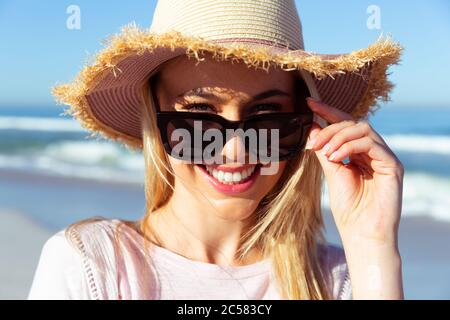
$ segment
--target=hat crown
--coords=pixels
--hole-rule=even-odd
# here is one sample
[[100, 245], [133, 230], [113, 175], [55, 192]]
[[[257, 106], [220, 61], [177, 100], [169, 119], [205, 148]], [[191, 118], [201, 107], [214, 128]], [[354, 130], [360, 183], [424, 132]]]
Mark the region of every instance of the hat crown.
[[209, 41], [223, 43], [233, 41], [240, 41], [248, 43], [255, 43], [268, 44], [287, 47], [292, 50], [303, 50], [304, 48], [301, 23], [294, 0], [185, 0], [159, 0], [156, 5], [150, 30], [157, 33], [163, 33], [175, 30], [185, 35], [201, 37]]

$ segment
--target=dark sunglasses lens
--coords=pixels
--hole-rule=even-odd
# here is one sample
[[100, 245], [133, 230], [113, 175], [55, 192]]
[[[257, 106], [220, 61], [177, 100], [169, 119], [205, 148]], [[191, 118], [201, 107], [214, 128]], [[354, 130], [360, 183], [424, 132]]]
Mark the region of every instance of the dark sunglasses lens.
[[172, 119], [168, 121], [166, 128], [166, 133], [167, 141], [172, 151], [172, 156], [181, 159], [201, 160], [207, 147], [210, 143], [215, 141], [215, 136], [221, 135], [222, 126], [218, 122], [201, 119], [195, 119], [185, 118], [183, 119]]
[[[248, 155], [253, 157], [245, 159], [250, 162], [254, 160], [261, 161], [273, 161], [282, 160], [288, 158], [298, 151], [303, 144], [309, 127], [308, 123], [304, 117], [296, 115], [276, 115], [256, 117], [246, 121], [243, 130], [237, 130], [228, 137], [239, 135], [243, 141]], [[201, 119], [186, 116], [183, 118], [172, 118], [165, 121], [164, 127], [159, 129], [164, 131], [163, 136], [166, 149], [173, 157], [184, 160], [199, 161], [205, 160], [216, 156], [226, 142], [227, 137], [223, 136], [225, 130], [221, 124], [215, 120]]]
[[280, 160], [287, 157], [301, 144], [303, 136], [303, 124], [300, 117], [289, 118], [287, 117], [281, 117], [268, 120], [257, 120], [248, 122], [248, 129], [254, 129], [258, 134], [258, 148], [256, 149], [250, 143], [248, 150], [260, 158], [269, 157], [273, 158], [277, 156]]

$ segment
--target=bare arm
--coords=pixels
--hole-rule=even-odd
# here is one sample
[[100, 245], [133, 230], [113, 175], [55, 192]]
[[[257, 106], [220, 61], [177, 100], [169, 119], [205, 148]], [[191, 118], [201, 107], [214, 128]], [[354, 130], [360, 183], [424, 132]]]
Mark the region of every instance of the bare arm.
[[[330, 207], [343, 243], [351, 280], [354, 299], [403, 299], [401, 258], [398, 248], [398, 229], [402, 206], [403, 166], [378, 133], [365, 121], [355, 121], [349, 114], [317, 101], [309, 100], [308, 105], [312, 110], [331, 124], [324, 128], [314, 123], [309, 138], [309, 148], [314, 151], [323, 169], [330, 195]], [[350, 162], [346, 164], [342, 162], [348, 155]]]

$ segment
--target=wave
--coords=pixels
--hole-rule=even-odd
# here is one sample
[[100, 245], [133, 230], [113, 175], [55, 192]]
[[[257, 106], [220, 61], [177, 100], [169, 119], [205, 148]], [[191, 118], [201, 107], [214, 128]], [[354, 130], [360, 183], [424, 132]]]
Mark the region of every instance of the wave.
[[11, 168], [28, 171], [42, 172], [71, 177], [77, 177], [93, 179], [103, 181], [109, 181], [138, 183], [142, 182], [144, 170], [143, 158], [141, 154], [137, 152], [131, 152], [118, 145], [106, 142], [88, 141], [61, 141], [56, 143], [50, 144], [46, 148], [35, 150], [27, 150], [21, 153], [9, 154], [0, 154], [0, 168]]
[[392, 150], [397, 151], [411, 152], [422, 153], [432, 153], [437, 154], [450, 155], [450, 136], [440, 135], [428, 135], [406, 134], [394, 134], [392, 135], [388, 135], [382, 136], [385, 141]]
[[[137, 184], [142, 184], [144, 180], [144, 160], [141, 152], [133, 152], [117, 145], [106, 142], [90, 141], [60, 141], [37, 151], [30, 151], [26, 153], [0, 155], [0, 168], [12, 168], [30, 172], [37, 172], [54, 174], [67, 177], [76, 177], [92, 179], [103, 181], [123, 182]], [[404, 179], [403, 200], [403, 215], [428, 215], [435, 218], [450, 221], [450, 196], [450, 179], [434, 174], [423, 172], [406, 171]], [[324, 206], [329, 207], [328, 190], [325, 182], [322, 200]]]
[[[141, 152], [133, 152], [117, 144], [106, 141], [92, 140], [67, 140], [51, 141], [35, 146], [29, 147], [24, 143], [22, 147], [14, 145], [14, 149], [7, 149], [0, 153], [0, 168], [13, 168], [33, 172], [43, 172], [72, 177], [88, 178], [103, 181], [111, 181], [137, 183], [143, 183], [144, 171], [144, 160]], [[435, 166], [437, 171], [430, 170], [424, 163], [411, 168], [415, 171], [406, 171], [404, 180], [403, 201], [403, 211], [406, 215], [415, 214], [425, 214], [439, 219], [450, 220], [450, 178], [443, 176], [443, 169]], [[437, 153], [445, 157], [441, 162], [445, 165], [445, 160], [450, 153], [450, 136], [432, 135], [393, 134], [383, 136], [386, 142], [394, 151], [417, 153]], [[65, 131], [69, 130], [82, 131], [75, 120], [43, 118], [22, 118], [14, 123], [6, 120], [18, 118], [0, 117], [0, 128], [12, 128], [26, 127], [26, 129], [43, 127], [47, 130], [58, 131]], [[26, 134], [25, 142], [36, 137], [35, 133]], [[326, 194], [323, 198], [324, 205], [327, 205], [328, 197]]]
[[409, 173], [405, 174], [405, 179], [403, 193], [403, 207], [404, 211], [413, 214], [429, 214], [439, 219], [450, 220], [450, 196], [450, 180], [436, 176], [431, 176], [424, 173]]
[[21, 157], [11, 156], [7, 157], [0, 155], [0, 168], [13, 169], [32, 173], [35, 172], [48, 174], [66, 177], [81, 178], [107, 182], [115, 182], [139, 184], [143, 182], [144, 173], [132, 172], [126, 172], [116, 169], [104, 167], [92, 166], [84, 166], [74, 165], [43, 156], [27, 161]]
[[133, 153], [116, 144], [107, 142], [87, 141], [60, 141], [60, 142], [48, 145], [47, 147], [42, 150], [42, 154], [47, 156], [64, 162], [83, 165], [93, 165], [113, 167], [129, 170], [139, 170], [142, 168], [140, 159], [141, 157], [140, 153]]
[[[425, 173], [417, 172], [405, 172], [403, 187], [402, 215], [405, 216], [423, 215], [430, 216], [436, 219], [450, 221], [450, 179], [445, 178]], [[324, 182], [323, 191], [322, 203], [324, 207], [329, 208], [329, 194], [327, 185]]]
[[0, 130], [14, 130], [37, 131], [64, 132], [82, 132], [87, 131], [82, 128], [78, 121], [71, 119], [62, 119], [47, 117], [24, 117], [4, 116], [0, 116]]
[[[445, 155], [450, 155], [450, 136], [446, 135], [405, 134], [395, 134], [381, 135], [391, 149], [395, 151], [421, 153], [429, 153]], [[87, 130], [81, 127], [78, 121], [71, 119], [44, 117], [26, 117], [0, 116], [0, 130], [42, 131], [51, 132], [87, 132]]]

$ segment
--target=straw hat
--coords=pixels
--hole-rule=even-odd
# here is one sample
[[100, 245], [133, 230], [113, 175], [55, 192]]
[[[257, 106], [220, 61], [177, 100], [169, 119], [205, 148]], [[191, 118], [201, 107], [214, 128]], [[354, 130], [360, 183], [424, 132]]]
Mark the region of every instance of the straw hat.
[[366, 48], [346, 54], [318, 54], [306, 52], [304, 48], [301, 23], [294, 0], [164, 0], [157, 3], [150, 29], [142, 30], [133, 25], [125, 26], [120, 33], [110, 38], [105, 48], [97, 54], [93, 63], [84, 67], [72, 83], [60, 85], [53, 88], [53, 93], [58, 102], [71, 106], [63, 113], [73, 115], [83, 127], [91, 131], [91, 137], [100, 136], [117, 141], [132, 149], [142, 149], [141, 123], [142, 87], [164, 62], [181, 55], [193, 57], [201, 61], [205, 52], [210, 52], [216, 60], [238, 59], [250, 65], [267, 70], [275, 66], [291, 71], [298, 70], [306, 82], [313, 96], [339, 109], [352, 114], [357, 119], [366, 118], [369, 112], [373, 113], [378, 101], [388, 101], [392, 85], [387, 79], [389, 65], [398, 63], [402, 47], [388, 38], [382, 38]]

